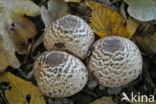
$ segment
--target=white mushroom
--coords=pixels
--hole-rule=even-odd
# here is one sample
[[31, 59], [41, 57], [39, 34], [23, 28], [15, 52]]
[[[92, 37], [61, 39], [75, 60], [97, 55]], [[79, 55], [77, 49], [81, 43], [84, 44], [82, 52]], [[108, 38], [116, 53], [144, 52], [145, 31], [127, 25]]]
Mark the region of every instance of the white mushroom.
[[63, 50], [67, 51], [80, 58], [83, 59], [85, 58], [87, 54], [90, 47], [94, 40], [94, 35], [91, 28], [89, 26], [84, 20], [77, 16], [71, 15], [67, 15], [59, 19], [52, 23], [53, 24], [46, 29], [45, 28], [44, 37], [44, 45], [48, 51], [53, 49], [58, 50]]
[[122, 37], [112, 36], [108, 36], [110, 37], [103, 38], [97, 41], [93, 46], [92, 54], [89, 60], [88, 66], [90, 70], [93, 74], [99, 81], [100, 84], [106, 87], [114, 87], [124, 85], [129, 83], [136, 79], [141, 74], [142, 70], [142, 63], [143, 65], [141, 54], [138, 48], [131, 40]]
[[82, 90], [85, 85], [86, 85], [88, 78], [88, 72], [86, 68], [82, 62], [77, 58], [65, 52], [57, 51], [53, 50], [53, 51], [43, 53], [36, 61], [34, 65], [34, 73], [37, 83], [38, 86], [41, 92], [45, 95], [51, 97], [67, 97], [75, 94], [81, 90]]

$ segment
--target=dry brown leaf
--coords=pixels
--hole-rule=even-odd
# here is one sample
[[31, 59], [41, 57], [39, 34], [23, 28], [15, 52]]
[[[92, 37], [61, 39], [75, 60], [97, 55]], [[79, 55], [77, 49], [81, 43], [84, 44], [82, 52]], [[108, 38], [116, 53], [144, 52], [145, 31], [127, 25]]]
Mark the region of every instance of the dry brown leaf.
[[[6, 99], [8, 100], [9, 104], [29, 104], [27, 103], [31, 104], [46, 104], [46, 103], [43, 97], [40, 93], [37, 87], [35, 86], [30, 82], [29, 82], [17, 77], [9, 72], [5, 72], [7, 73], [3, 73], [0, 77], [0, 82], [4, 82], [9, 83], [9, 84], [11, 87], [11, 89], [5, 91]], [[30, 103], [26, 100], [26, 97], [29, 96], [31, 97], [30, 102]]]
[[110, 8], [103, 5], [99, 3], [91, 1], [87, 1], [86, 4], [92, 9], [92, 13], [90, 18], [91, 24], [90, 24], [96, 34], [101, 37], [116, 35], [117, 36], [122, 36], [127, 38], [131, 38], [134, 33], [135, 32], [137, 27], [138, 27], [138, 24], [131, 20], [128, 20], [128, 21], [122, 17], [119, 13]]
[[151, 54], [155, 54], [156, 52], [156, 44], [155, 46], [156, 42], [156, 32], [152, 34], [148, 34], [144, 36], [136, 35], [135, 34], [134, 38], [140, 45], [145, 51]]
[[80, 2], [82, 0], [63, 0], [66, 2]]
[[[39, 15], [40, 11], [40, 8], [30, 0], [0, 0], [0, 36], [2, 41], [0, 43], [0, 51], [1, 55], [0, 56], [4, 58], [1, 58], [0, 61], [0, 66], [4, 66], [2, 67], [0, 67], [0, 71], [3, 71], [7, 66], [11, 66], [15, 68], [19, 67], [20, 64], [18, 60], [15, 55], [15, 51], [19, 52], [17, 53], [25, 54], [27, 50], [27, 42], [28, 40], [36, 35], [36, 29], [33, 23], [23, 15], [31, 16], [35, 16]], [[5, 58], [7, 59], [4, 59]]]
[[111, 97], [103, 97], [99, 99], [89, 104], [117, 104], [113, 102]]

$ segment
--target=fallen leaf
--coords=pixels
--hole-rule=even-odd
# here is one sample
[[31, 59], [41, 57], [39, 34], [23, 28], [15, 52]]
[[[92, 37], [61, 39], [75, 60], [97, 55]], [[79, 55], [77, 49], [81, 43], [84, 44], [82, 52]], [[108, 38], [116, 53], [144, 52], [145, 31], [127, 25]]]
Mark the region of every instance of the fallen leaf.
[[140, 23], [130, 18], [127, 20], [126, 19], [127, 26], [126, 24], [126, 29], [128, 32], [128, 33], [133, 35], [136, 31]]
[[89, 104], [117, 104], [113, 102], [111, 97], [103, 97], [99, 99], [98, 98], [95, 102], [94, 100], [92, 103]]
[[[0, 59], [0, 66], [4, 66], [2, 67], [0, 67], [0, 71], [1, 71], [8, 67], [6, 66], [11, 66], [15, 68], [19, 67], [20, 65], [19, 61], [18, 60], [15, 55], [15, 51], [16, 51], [21, 54], [26, 54], [27, 50], [28, 39], [29, 39], [35, 36], [36, 34], [36, 30], [35, 26], [29, 19], [25, 17], [25, 15], [30, 16], [36, 16], [40, 14], [40, 8], [30, 0], [0, 0], [0, 36], [2, 41], [0, 43], [0, 51], [2, 57], [4, 57]], [[7, 59], [4, 59], [5, 58]]]
[[1, 56], [0, 61], [0, 72], [4, 71], [8, 66], [13, 66], [11, 67], [18, 68], [20, 65], [20, 63], [15, 55], [15, 45], [11, 37], [8, 33], [9, 32], [5, 29], [7, 28], [5, 23], [4, 22], [0, 20], [0, 58]]
[[[2, 8], [0, 14], [0, 16], [1, 20], [7, 24], [7, 30], [12, 37], [16, 37], [12, 39], [15, 41], [16, 49], [17, 52], [23, 54], [27, 53], [23, 51], [20, 51], [19, 46], [20, 48], [22, 43], [23, 44], [27, 45], [27, 40], [35, 36], [36, 34], [36, 29], [33, 23], [23, 15], [32, 16], [36, 16], [40, 14], [40, 8], [35, 4], [32, 1], [28, 0], [0, 0], [0, 7]], [[15, 36], [12, 36], [13, 35]]]
[[6, 70], [6, 67], [10, 65], [8, 62], [8, 60], [7, 60], [5, 51], [2, 49], [1, 50], [2, 46], [0, 46], [1, 47], [0, 50], [0, 55], [1, 59], [0, 64], [0, 70], [1, 68], [0, 72], [2, 72], [5, 68]]
[[154, 34], [146, 34], [145, 36], [137, 35], [136, 35], [133, 37], [143, 49], [147, 52], [151, 54], [155, 54], [156, 52], [156, 44], [155, 46], [156, 42], [156, 32], [152, 33]]
[[42, 6], [40, 12], [41, 10], [41, 16], [44, 23], [46, 27], [47, 27], [53, 23], [51, 22], [53, 22], [57, 19], [61, 17], [62, 17], [68, 13], [68, 7], [66, 3], [62, 0], [49, 0], [47, 6], [47, 10], [45, 6]]
[[0, 4], [1, 10], [0, 8], [1, 12], [4, 11], [9, 11], [5, 13], [7, 13], [12, 12], [23, 15], [24, 14], [28, 16], [36, 16], [40, 14], [39, 10], [40, 8], [30, 0], [0, 0]]
[[[40, 93], [37, 87], [35, 86], [30, 82], [24, 80], [18, 77], [17, 77], [9, 72], [5, 72], [7, 73], [3, 73], [0, 77], [0, 82], [4, 82], [9, 83], [9, 84], [11, 87], [12, 88], [5, 91], [6, 99], [8, 100], [9, 104], [29, 104], [27, 103], [31, 104], [46, 104], [46, 103], [43, 97]], [[30, 97], [30, 103], [26, 100], [27, 95], [28, 96]]]
[[155, 20], [156, 18], [156, 0], [123, 0], [129, 5], [128, 10], [128, 12], [132, 17], [141, 21], [148, 21]]
[[28, 19], [24, 17], [21, 18], [21, 16], [17, 14], [16, 13], [16, 17], [12, 17], [12, 24], [10, 28], [11, 29], [10, 33], [15, 43], [16, 47], [16, 51], [21, 54], [23, 54], [27, 53], [27, 49], [28, 39], [33, 38], [36, 34], [36, 29], [34, 24]]
[[63, 0], [66, 2], [80, 2], [82, 0]]
[[114, 10], [99, 3], [91, 1], [87, 1], [86, 4], [92, 9], [92, 13], [90, 18], [91, 24], [90, 24], [96, 34], [101, 37], [116, 35], [117, 36], [122, 36], [127, 38], [131, 38], [134, 33], [135, 32], [137, 27], [138, 27], [138, 24], [131, 20], [127, 20], [122, 17], [117, 11], [114, 11]]

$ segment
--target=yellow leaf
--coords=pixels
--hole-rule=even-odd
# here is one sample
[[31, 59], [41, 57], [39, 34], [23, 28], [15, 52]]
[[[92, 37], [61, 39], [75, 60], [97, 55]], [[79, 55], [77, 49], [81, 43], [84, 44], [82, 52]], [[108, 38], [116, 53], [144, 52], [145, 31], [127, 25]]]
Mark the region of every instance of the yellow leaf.
[[12, 66], [12, 67], [16, 68], [20, 66], [20, 64], [18, 60], [15, 55], [15, 46], [13, 41], [11, 37], [6, 29], [7, 28], [5, 23], [4, 22], [0, 20], [0, 72], [4, 71], [8, 66]]
[[0, 36], [2, 41], [0, 41], [0, 56], [4, 58], [0, 58], [0, 71], [2, 71], [8, 67], [9, 66], [16, 68], [20, 66], [20, 64], [17, 58], [16, 59], [15, 51], [16, 51], [21, 54], [26, 54], [27, 50], [28, 39], [29, 39], [35, 36], [36, 34], [36, 30], [35, 26], [29, 19], [25, 17], [25, 15], [30, 16], [35, 16], [39, 15], [40, 11], [40, 8], [30, 0], [0, 0]]
[[80, 2], [82, 0], [63, 0], [66, 2]]
[[99, 99], [89, 104], [117, 104], [113, 102], [111, 97], [103, 97]]
[[11, 87], [11, 89], [5, 91], [6, 99], [8, 100], [9, 104], [28, 104], [28, 103], [26, 99], [27, 96], [30, 96], [30, 102], [29, 104], [46, 104], [46, 103], [43, 97], [38, 90], [36, 86], [35, 86], [30, 82], [29, 82], [17, 77], [9, 72], [5, 72], [7, 73], [3, 73], [0, 77], [0, 82], [4, 82], [9, 83], [9, 84]]
[[36, 30], [35, 26], [30, 20], [23, 16], [21, 16], [17, 14], [16, 15], [12, 17], [12, 25], [14, 25], [10, 27], [11, 31], [10, 33], [13, 35], [11, 35], [15, 43], [16, 47], [16, 51], [21, 54], [25, 54], [27, 51], [27, 44], [28, 44], [27, 40], [35, 36], [36, 34]]
[[[90, 24], [96, 34], [101, 37], [110, 36], [114, 36], [112, 35], [118, 36], [122, 36], [127, 38], [131, 38], [134, 32], [135, 32], [138, 25], [134, 22], [132, 20], [128, 22], [131, 22], [129, 23], [128, 24], [130, 25], [127, 25], [127, 21], [127, 20], [123, 18], [120, 14], [112, 9], [101, 4], [96, 2], [91, 1], [87, 1], [86, 4], [92, 9], [92, 13], [90, 18], [91, 24]], [[129, 27], [131, 28], [128, 28]]]
[[23, 16], [24, 17], [20, 17], [20, 15], [16, 15], [16, 17], [12, 17], [12, 18], [14, 22], [13, 26], [14, 24], [14, 30], [15, 28], [14, 33], [18, 36], [22, 39], [22, 40], [26, 42], [27, 40], [28, 39], [34, 37], [36, 34], [35, 25], [28, 19]]
[[27, 40], [35, 36], [36, 34], [36, 29], [34, 24], [28, 19], [23, 15], [32, 16], [34, 16], [39, 15], [40, 11], [40, 8], [35, 4], [31, 1], [29, 0], [0, 0], [0, 7], [2, 8], [0, 14], [0, 19], [4, 22], [6, 23], [8, 30], [9, 34], [13, 35], [17, 35], [12, 37], [16, 37], [12, 39], [15, 41], [16, 48], [16, 51], [21, 54], [26, 54], [26, 49], [23, 50], [20, 48], [22, 44], [27, 45]]
[[126, 20], [127, 26], [126, 24], [126, 29], [128, 32], [128, 33], [133, 35], [136, 31], [140, 23], [130, 18], [131, 19]]

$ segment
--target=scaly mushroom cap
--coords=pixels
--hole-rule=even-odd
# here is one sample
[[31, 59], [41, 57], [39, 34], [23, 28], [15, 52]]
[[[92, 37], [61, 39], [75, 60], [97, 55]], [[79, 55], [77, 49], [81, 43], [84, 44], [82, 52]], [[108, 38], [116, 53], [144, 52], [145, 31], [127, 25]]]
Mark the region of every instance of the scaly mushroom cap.
[[142, 63], [143, 65], [141, 54], [139, 50], [135, 44], [130, 40], [122, 37], [112, 36], [108, 36], [110, 37], [103, 38], [97, 41], [93, 46], [92, 54], [89, 61], [88, 66], [90, 70], [93, 74], [99, 81], [100, 84], [106, 87], [114, 87], [119, 86], [130, 83], [130, 82], [134, 80], [139, 76], [142, 71]]
[[38, 86], [41, 92], [45, 95], [51, 97], [65, 97], [73, 95], [82, 90], [85, 85], [86, 85], [88, 78], [88, 73], [86, 68], [82, 62], [80, 60], [73, 56], [64, 52], [58, 51], [52, 50], [54, 51], [46, 52], [39, 57], [36, 61], [34, 65], [34, 73], [37, 83]]
[[82, 59], [84, 59], [85, 58], [90, 47], [94, 40], [94, 35], [91, 28], [89, 26], [84, 20], [77, 16], [71, 15], [67, 15], [57, 20], [50, 26], [45, 30], [44, 35], [44, 45], [47, 50], [53, 50], [51, 49], [60, 50], [64, 50], [68, 51], [74, 55]]

